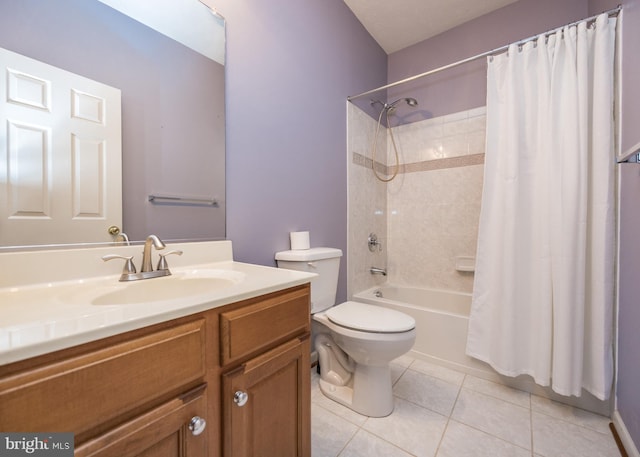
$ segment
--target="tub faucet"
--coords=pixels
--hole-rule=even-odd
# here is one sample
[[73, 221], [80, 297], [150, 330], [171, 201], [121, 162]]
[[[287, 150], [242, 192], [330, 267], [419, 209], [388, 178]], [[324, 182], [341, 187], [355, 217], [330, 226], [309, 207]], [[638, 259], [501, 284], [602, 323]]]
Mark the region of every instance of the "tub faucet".
[[370, 273], [373, 274], [380, 274], [384, 276], [388, 275], [387, 274], [386, 268], [371, 267], [370, 269]]
[[149, 235], [146, 239], [144, 246], [142, 263], [141, 270], [142, 273], [146, 272], [150, 272], [154, 270], [153, 269], [151, 258], [152, 250], [152, 246], [159, 250], [163, 249], [167, 246], [155, 235]]

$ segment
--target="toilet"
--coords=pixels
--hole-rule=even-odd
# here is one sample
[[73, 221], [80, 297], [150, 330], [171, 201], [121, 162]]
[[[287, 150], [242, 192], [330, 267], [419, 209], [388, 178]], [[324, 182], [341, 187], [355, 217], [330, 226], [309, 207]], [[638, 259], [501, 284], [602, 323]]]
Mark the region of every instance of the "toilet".
[[279, 268], [311, 272], [319, 274], [311, 282], [312, 343], [317, 352], [320, 369], [320, 390], [327, 397], [363, 415], [373, 417], [383, 417], [391, 414], [394, 406], [389, 362], [412, 349], [416, 337], [415, 320], [406, 314], [378, 306], [352, 301], [335, 305], [339, 269], [342, 250], [333, 248], [312, 248], [278, 252], [275, 257]]

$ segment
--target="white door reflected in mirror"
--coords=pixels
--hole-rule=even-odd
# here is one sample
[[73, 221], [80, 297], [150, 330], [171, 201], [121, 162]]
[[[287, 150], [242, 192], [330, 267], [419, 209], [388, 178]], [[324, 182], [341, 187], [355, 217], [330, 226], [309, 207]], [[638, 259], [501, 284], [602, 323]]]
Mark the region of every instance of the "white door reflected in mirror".
[[0, 48], [0, 91], [7, 96], [5, 103], [0, 103], [0, 142], [0, 181], [6, 190], [7, 198], [0, 199], [0, 232], [3, 245], [18, 245], [112, 241], [108, 226], [122, 226], [122, 186], [121, 95], [120, 90], [7, 50]]

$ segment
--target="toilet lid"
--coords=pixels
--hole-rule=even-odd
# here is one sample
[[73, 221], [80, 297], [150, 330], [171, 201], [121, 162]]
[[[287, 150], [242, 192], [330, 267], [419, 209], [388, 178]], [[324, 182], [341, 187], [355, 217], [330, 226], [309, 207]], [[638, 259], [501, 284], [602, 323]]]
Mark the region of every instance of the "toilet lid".
[[325, 313], [329, 320], [338, 325], [357, 330], [381, 333], [394, 333], [410, 331], [415, 327], [415, 321], [412, 317], [400, 312], [383, 307], [356, 302], [348, 301], [330, 308]]

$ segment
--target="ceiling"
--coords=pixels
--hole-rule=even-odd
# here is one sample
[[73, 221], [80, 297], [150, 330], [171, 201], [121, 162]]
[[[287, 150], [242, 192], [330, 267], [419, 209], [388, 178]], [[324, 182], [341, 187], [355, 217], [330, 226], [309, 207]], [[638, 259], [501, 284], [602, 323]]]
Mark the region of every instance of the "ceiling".
[[514, 2], [518, 0], [343, 0], [382, 48], [389, 54], [400, 50]]

